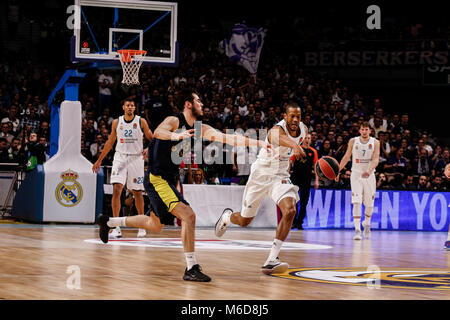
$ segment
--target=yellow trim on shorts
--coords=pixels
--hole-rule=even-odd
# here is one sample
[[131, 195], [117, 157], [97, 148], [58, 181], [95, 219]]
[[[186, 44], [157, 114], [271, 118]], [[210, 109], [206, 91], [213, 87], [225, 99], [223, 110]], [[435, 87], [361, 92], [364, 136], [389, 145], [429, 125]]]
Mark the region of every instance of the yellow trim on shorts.
[[161, 176], [157, 176], [150, 173], [149, 178], [151, 183], [155, 189], [159, 196], [167, 207], [168, 208], [168, 212], [171, 212], [174, 208], [180, 201], [179, 199], [172, 189], [169, 185], [167, 181], [162, 178]]

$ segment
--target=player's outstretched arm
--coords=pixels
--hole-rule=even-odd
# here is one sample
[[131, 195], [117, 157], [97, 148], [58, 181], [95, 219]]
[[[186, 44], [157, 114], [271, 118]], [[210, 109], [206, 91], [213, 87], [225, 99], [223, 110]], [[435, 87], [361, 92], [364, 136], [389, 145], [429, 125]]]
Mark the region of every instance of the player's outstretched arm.
[[217, 130], [206, 124], [202, 124], [202, 137], [210, 141], [216, 141], [227, 144], [235, 146], [263, 147], [269, 149], [271, 148], [271, 145], [266, 143], [265, 141], [259, 140], [254, 139], [243, 136], [232, 134], [225, 134]]
[[181, 140], [185, 138], [188, 138], [194, 135], [195, 128], [178, 133], [175, 132], [179, 125], [179, 119], [173, 116], [169, 116], [157, 127], [154, 133], [154, 138], [162, 140], [170, 140], [174, 141]]
[[118, 121], [119, 120], [115, 119], [112, 124], [111, 133], [108, 138], [107, 142], [106, 142], [104, 147], [103, 150], [99, 156], [97, 161], [93, 164], [92, 170], [94, 173], [98, 173], [102, 161], [110, 151], [112, 148], [115, 142], [117, 137], [116, 132]]

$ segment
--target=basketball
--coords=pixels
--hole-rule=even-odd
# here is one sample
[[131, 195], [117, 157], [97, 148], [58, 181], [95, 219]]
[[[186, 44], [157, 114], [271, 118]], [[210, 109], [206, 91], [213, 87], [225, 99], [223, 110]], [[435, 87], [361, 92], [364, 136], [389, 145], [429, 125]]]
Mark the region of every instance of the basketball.
[[337, 160], [332, 157], [326, 156], [325, 156], [321, 158], [316, 162], [316, 171], [320, 179], [325, 180], [323, 181], [330, 180], [334, 180], [337, 176], [339, 172], [339, 164]]

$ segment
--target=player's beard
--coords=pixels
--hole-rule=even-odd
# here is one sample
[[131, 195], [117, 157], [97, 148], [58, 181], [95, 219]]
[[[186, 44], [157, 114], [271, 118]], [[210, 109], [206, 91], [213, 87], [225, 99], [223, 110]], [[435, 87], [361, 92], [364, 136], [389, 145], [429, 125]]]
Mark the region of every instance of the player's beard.
[[197, 119], [203, 115], [199, 113], [195, 107], [194, 107], [190, 110], [192, 110], [192, 114], [195, 118], [196, 119]]

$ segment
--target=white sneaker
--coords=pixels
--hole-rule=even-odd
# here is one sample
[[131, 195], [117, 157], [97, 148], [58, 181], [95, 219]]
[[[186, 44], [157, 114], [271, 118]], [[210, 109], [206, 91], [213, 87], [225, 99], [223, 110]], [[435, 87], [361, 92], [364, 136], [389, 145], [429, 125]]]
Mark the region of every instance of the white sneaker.
[[361, 232], [359, 229], [357, 232], [356, 230], [355, 237], [354, 235], [353, 240], [360, 240], [362, 239]]
[[122, 235], [120, 227], [115, 227], [109, 235], [112, 238], [121, 238], [122, 236]]
[[278, 257], [275, 260], [268, 262], [263, 266], [262, 265], [261, 270], [264, 274], [269, 275], [275, 273], [283, 273], [287, 271], [289, 267], [288, 263], [282, 262], [280, 261]]
[[231, 214], [233, 213], [233, 210], [229, 208], [225, 208], [215, 225], [215, 235], [218, 237], [222, 237], [225, 232], [229, 223]]
[[371, 229], [370, 230], [370, 225], [371, 224], [367, 225], [363, 223], [364, 231], [364, 238], [366, 239], [370, 239]]
[[147, 230], [143, 229], [140, 228], [137, 235], [138, 238], [145, 237], [146, 235], [146, 231]]

